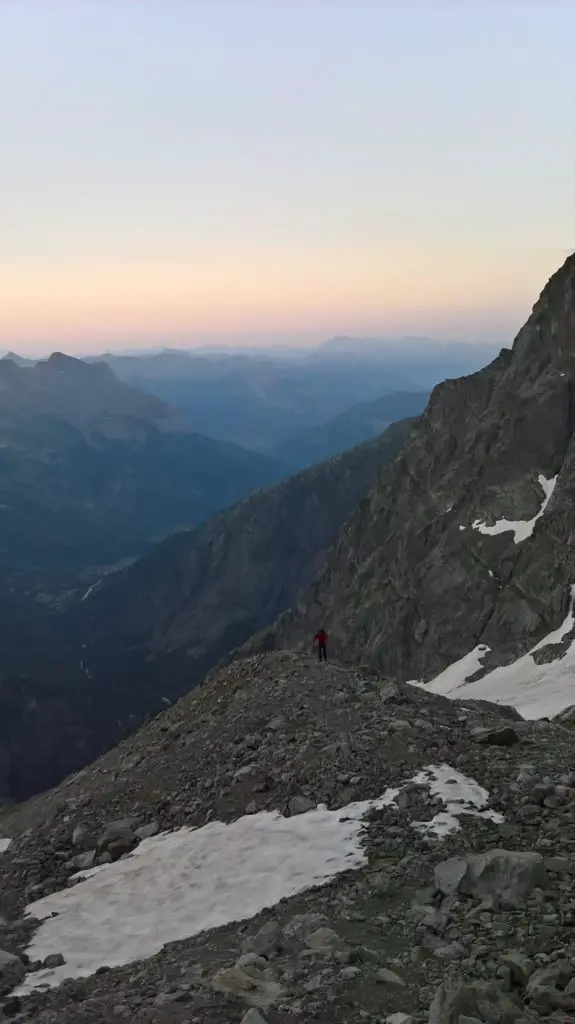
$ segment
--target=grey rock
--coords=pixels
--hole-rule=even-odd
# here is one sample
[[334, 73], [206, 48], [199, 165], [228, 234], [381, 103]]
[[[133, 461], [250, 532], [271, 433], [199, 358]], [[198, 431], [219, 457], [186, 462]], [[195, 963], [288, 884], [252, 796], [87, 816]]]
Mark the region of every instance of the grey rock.
[[501, 956], [501, 964], [505, 967], [509, 968], [512, 982], [522, 987], [526, 986], [533, 972], [534, 968], [533, 962], [524, 954], [517, 950], [511, 950]]
[[434, 880], [437, 890], [445, 896], [449, 897], [455, 894], [458, 890], [467, 870], [467, 863], [465, 859], [461, 858], [452, 858], [441, 862], [435, 867], [434, 874]]
[[537, 990], [550, 988], [557, 989], [563, 989], [573, 977], [575, 973], [575, 969], [569, 961], [565, 960], [559, 960], [551, 965], [539, 968], [532, 973], [529, 979], [526, 990], [528, 996], [532, 996]]
[[290, 799], [288, 806], [289, 808], [290, 816], [296, 816], [307, 812], [315, 808], [314, 802], [307, 797], [301, 795], [297, 795]]
[[306, 944], [309, 948], [319, 948], [342, 949], [347, 945], [336, 932], [334, 929], [327, 927], [321, 927], [308, 935], [305, 940]]
[[252, 1007], [245, 1013], [241, 1020], [241, 1024], [267, 1024], [266, 1020], [262, 1015], [256, 1008]]
[[134, 833], [137, 839], [141, 841], [156, 836], [160, 830], [158, 822], [155, 821], [135, 829]]
[[137, 824], [137, 820], [133, 818], [126, 818], [109, 823], [98, 837], [97, 849], [99, 854], [108, 853], [113, 862], [132, 850], [137, 844], [137, 838], [133, 829]]
[[73, 845], [88, 851], [96, 848], [96, 839], [86, 825], [78, 824], [74, 829], [72, 835], [72, 841]]
[[502, 849], [496, 849], [464, 858], [452, 858], [437, 865], [435, 872], [435, 880], [438, 890], [448, 896], [457, 892], [480, 898], [491, 895], [496, 895], [512, 906], [520, 906], [536, 887], [545, 888], [548, 882], [542, 855], [532, 851], [527, 852], [509, 851]]
[[328, 919], [325, 915], [318, 913], [310, 913], [306, 914], [296, 915], [287, 922], [283, 929], [284, 934], [286, 938], [295, 939], [299, 941], [305, 942], [306, 938], [318, 929], [328, 924]]
[[550, 857], [545, 859], [545, 867], [547, 871], [557, 874], [572, 874], [574, 869], [573, 864], [567, 857]]
[[493, 729], [485, 728], [480, 728], [473, 730], [473, 737], [481, 744], [486, 745], [511, 746], [521, 741], [515, 729], [510, 726], [504, 726], [502, 727]]
[[0, 995], [5, 995], [22, 980], [26, 972], [24, 964], [18, 956], [4, 950], [0, 950]]
[[85, 852], [74, 857], [73, 862], [75, 868], [80, 871], [90, 870], [94, 866], [96, 859], [96, 850], [92, 849]]
[[53, 969], [58, 967], [64, 965], [65, 961], [64, 956], [60, 953], [55, 954], [51, 954], [46, 957], [42, 963], [42, 967], [46, 969]]
[[1, 1012], [5, 1018], [13, 1018], [21, 1012], [22, 1008], [22, 1001], [20, 997], [16, 996], [12, 996], [2, 1003]]
[[461, 1017], [477, 1019], [490, 1024], [512, 1024], [522, 1016], [523, 1010], [495, 985], [483, 984], [468, 984], [458, 977], [448, 976], [436, 991], [430, 1008], [428, 1020], [429, 1024], [459, 1024]]
[[387, 968], [380, 968], [376, 973], [375, 977], [377, 982], [379, 983], [396, 987], [405, 987], [405, 981], [395, 972]]
[[245, 940], [242, 948], [245, 953], [254, 953], [262, 956], [273, 952], [282, 944], [282, 932], [278, 923], [274, 921], [269, 921], [262, 926], [256, 934]]

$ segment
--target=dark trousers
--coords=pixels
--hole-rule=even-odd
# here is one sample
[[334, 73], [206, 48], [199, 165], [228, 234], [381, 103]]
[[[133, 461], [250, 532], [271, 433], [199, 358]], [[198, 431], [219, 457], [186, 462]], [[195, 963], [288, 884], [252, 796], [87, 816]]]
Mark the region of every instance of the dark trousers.
[[318, 658], [321, 663], [322, 660], [327, 661], [327, 648], [326, 644], [318, 644]]

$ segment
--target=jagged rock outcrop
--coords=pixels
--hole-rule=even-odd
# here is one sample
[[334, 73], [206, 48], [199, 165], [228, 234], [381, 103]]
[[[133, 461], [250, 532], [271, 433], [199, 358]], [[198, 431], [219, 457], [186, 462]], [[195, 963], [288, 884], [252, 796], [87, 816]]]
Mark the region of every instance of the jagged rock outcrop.
[[[89, 1024], [110, 1019], [142, 1024], [181, 1024], [196, 1019], [214, 1024], [295, 1024], [299, 1021], [407, 1024], [462, 1024], [466, 1020], [554, 1024], [575, 1009], [574, 882], [575, 776], [564, 767], [572, 761], [573, 733], [557, 723], [514, 721], [520, 741], [509, 748], [478, 743], [477, 730], [504, 728], [508, 720], [494, 704], [450, 701], [418, 687], [391, 683], [373, 674], [286, 651], [239, 660], [213, 673], [202, 686], [76, 777], [3, 818], [2, 830], [13, 842], [0, 856], [0, 946], [19, 958], [26, 972], [23, 991], [0, 1000], [10, 1015], [39, 1024]], [[323, 878], [319, 863], [302, 887], [301, 878], [318, 850], [313, 841], [330, 818], [325, 853], [329, 863], [337, 854], [337, 837], [344, 829], [347, 853], [336, 873]], [[97, 837], [98, 872], [85, 882], [73, 878], [86, 837]], [[135, 849], [109, 865], [102, 838], [128, 832]], [[21, 914], [27, 902], [60, 895], [43, 925]], [[251, 885], [258, 894], [258, 909], [234, 916], [238, 895]], [[326, 808], [293, 815], [289, 801], [299, 795]], [[66, 978], [56, 987], [24, 995], [35, 983]], [[278, 846], [266, 846], [271, 827], [278, 827]], [[116, 933], [131, 945], [123, 962]], [[359, 816], [358, 847], [349, 840]], [[305, 843], [294, 856], [292, 834]], [[287, 890], [277, 889], [277, 875], [287, 878]], [[73, 976], [88, 963], [89, 977]]]
[[502, 663], [524, 652], [565, 618], [575, 577], [575, 257], [571, 257], [550, 280], [510, 351], [504, 350], [490, 366], [469, 377], [438, 385], [409, 443], [341, 531], [320, 576], [271, 630], [251, 643], [249, 649], [281, 647], [308, 641], [309, 634], [320, 624], [330, 629], [333, 650], [343, 659], [363, 661], [399, 679], [428, 679], [482, 643], [492, 649], [483, 666]]

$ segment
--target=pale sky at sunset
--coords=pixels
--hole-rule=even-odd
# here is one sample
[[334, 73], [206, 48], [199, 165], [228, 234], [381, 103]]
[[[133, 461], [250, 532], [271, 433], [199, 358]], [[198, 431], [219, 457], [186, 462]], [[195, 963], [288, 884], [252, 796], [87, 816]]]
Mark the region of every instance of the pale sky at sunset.
[[97, 0], [0, 0], [0, 345], [24, 352], [63, 348], [79, 351], [129, 344], [183, 343], [225, 335], [323, 338], [338, 334], [422, 333], [443, 337], [509, 341], [549, 277], [573, 247], [575, 139], [573, 128], [575, 2], [566, 0]]

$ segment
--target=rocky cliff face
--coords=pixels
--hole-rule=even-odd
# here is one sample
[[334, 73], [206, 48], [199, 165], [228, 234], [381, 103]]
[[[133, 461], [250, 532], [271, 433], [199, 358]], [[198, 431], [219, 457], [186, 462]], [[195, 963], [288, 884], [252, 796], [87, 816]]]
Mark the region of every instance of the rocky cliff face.
[[321, 624], [331, 631], [334, 652], [348, 660], [362, 660], [398, 679], [428, 679], [482, 643], [490, 648], [484, 666], [507, 661], [526, 650], [565, 618], [575, 577], [575, 405], [575, 257], [571, 257], [549, 282], [510, 351], [504, 350], [490, 366], [472, 376], [438, 385], [407, 447], [385, 473], [340, 533], [319, 578], [265, 636], [257, 638], [252, 647], [279, 647], [307, 641], [311, 631]]

